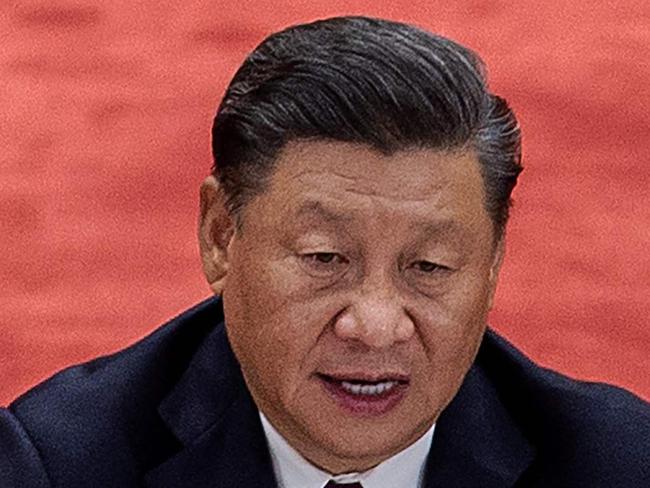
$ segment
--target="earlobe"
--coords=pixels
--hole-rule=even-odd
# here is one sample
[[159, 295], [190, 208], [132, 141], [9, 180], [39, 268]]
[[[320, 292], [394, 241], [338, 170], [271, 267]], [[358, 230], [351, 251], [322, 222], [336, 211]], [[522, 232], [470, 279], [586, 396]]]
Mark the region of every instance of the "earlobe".
[[198, 230], [199, 243], [204, 274], [210, 287], [215, 294], [220, 295], [224, 288], [228, 270], [228, 246], [234, 234], [234, 223], [227, 210], [225, 195], [221, 186], [214, 176], [208, 176], [201, 185], [200, 196], [200, 212]]

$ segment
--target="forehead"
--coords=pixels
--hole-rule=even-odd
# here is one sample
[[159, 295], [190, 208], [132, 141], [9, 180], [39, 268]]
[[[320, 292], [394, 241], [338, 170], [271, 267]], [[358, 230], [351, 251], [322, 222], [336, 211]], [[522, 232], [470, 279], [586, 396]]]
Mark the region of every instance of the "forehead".
[[473, 233], [491, 232], [491, 222], [485, 210], [483, 184], [476, 155], [472, 152], [455, 152], [426, 149], [402, 151], [388, 156], [363, 145], [324, 141], [310, 141], [289, 143], [278, 157], [268, 188], [252, 206], [257, 207], [254, 212], [267, 224], [278, 229], [301, 223], [307, 225], [360, 223], [365, 228], [370, 225], [407, 232], [415, 227], [430, 224], [432, 229], [461, 229]]
[[276, 186], [299, 188], [322, 184], [325, 188], [347, 190], [371, 196], [375, 196], [405, 201], [418, 201], [434, 195], [444, 186], [458, 186], [458, 190], [475, 182], [482, 186], [476, 158], [472, 152], [454, 152], [426, 149], [416, 149], [385, 155], [367, 146], [340, 142], [314, 141], [310, 142], [294, 142], [287, 145], [277, 159], [273, 179]]

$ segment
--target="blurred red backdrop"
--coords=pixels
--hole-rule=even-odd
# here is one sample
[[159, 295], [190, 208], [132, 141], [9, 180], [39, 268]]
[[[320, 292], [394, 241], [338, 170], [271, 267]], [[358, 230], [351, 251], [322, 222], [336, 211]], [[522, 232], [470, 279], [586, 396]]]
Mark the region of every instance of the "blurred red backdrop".
[[0, 4], [1, 60], [0, 289], [0, 405], [65, 366], [122, 348], [209, 294], [201, 273], [195, 236], [198, 186], [211, 167], [209, 131], [212, 117], [226, 84], [247, 53], [270, 32], [291, 24], [339, 14], [367, 14], [411, 22], [460, 41], [479, 51], [489, 66], [493, 90], [509, 99], [521, 119], [524, 132], [525, 169], [516, 192], [507, 257], [491, 324], [536, 360], [577, 377], [610, 381], [650, 399], [650, 260], [648, 249], [650, 242], [650, 82], [650, 4], [645, 0], [597, 2], [531, 1], [355, 1], [264, 0], [259, 2], [190, 0], [94, 1], [6, 1]]

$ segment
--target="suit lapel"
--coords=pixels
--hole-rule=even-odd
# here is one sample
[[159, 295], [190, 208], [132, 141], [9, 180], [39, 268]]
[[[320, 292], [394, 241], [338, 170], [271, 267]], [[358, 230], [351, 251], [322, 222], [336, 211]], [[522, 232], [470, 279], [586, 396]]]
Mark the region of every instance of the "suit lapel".
[[[437, 422], [431, 450], [427, 460], [425, 488], [448, 486], [492, 488], [503, 488], [513, 486], [534, 458], [535, 451], [523, 434], [508, 408], [503, 404], [499, 393], [487, 372], [493, 358], [486, 356], [494, 354], [491, 344], [487, 350], [484, 342], [477, 360], [468, 373], [458, 393], [440, 416]], [[502, 375], [506, 377], [513, 372], [501, 371]], [[487, 340], [492, 340], [490, 331]]]
[[227, 340], [224, 327], [221, 323], [202, 345], [178, 384], [160, 405], [159, 412], [164, 421], [183, 445], [182, 450], [148, 473], [145, 478], [146, 486], [153, 488], [224, 488], [232, 486], [270, 488], [276, 487], [271, 460], [265, 437], [256, 407], [246, 387], [237, 362]]

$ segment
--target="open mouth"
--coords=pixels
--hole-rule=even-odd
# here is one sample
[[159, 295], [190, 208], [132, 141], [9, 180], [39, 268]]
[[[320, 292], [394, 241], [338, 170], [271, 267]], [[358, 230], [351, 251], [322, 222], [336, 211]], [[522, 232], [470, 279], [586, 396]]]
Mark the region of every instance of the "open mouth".
[[383, 415], [398, 405], [407, 392], [409, 385], [408, 379], [402, 376], [388, 375], [371, 379], [363, 379], [353, 375], [344, 377], [340, 376], [336, 377], [323, 374], [316, 374], [325, 390], [333, 401], [347, 413], [366, 417], [371, 416]]
[[318, 376], [328, 381], [345, 381], [353, 383], [366, 384], [378, 384], [378, 383], [391, 381], [404, 384], [409, 382], [410, 380], [407, 375], [399, 374], [382, 374], [378, 375], [360, 374], [352, 374], [348, 375], [342, 374], [331, 374], [317, 373]]

